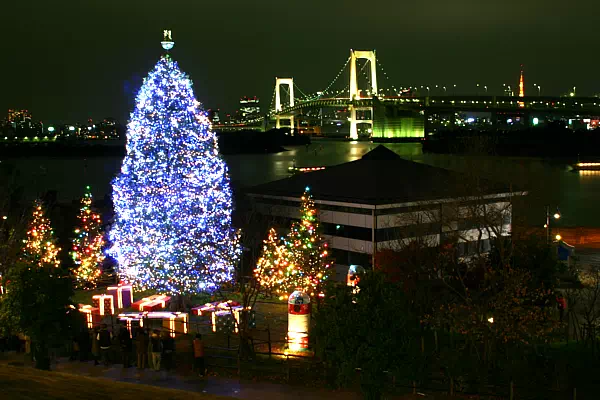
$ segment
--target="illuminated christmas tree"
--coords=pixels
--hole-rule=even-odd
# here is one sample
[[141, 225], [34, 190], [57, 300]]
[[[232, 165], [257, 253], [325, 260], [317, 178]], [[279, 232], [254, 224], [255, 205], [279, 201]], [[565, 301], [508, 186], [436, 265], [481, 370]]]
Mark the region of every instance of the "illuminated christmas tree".
[[28, 227], [26, 239], [24, 241], [23, 253], [21, 260], [29, 265], [36, 265], [40, 267], [50, 265], [57, 267], [60, 265], [60, 260], [58, 260], [58, 254], [61, 249], [56, 246], [56, 240], [53, 235], [53, 231], [51, 227], [50, 221], [45, 215], [45, 211], [41, 201], [37, 200], [34, 203], [33, 214]]
[[264, 242], [262, 256], [258, 261], [254, 273], [261, 287], [265, 289], [269, 292], [277, 294], [279, 296], [287, 296], [291, 281], [290, 276], [296, 274], [297, 272], [293, 264], [289, 264], [290, 255], [286, 247], [277, 236], [275, 229], [271, 228], [269, 232], [268, 237]]
[[288, 296], [294, 289], [300, 289], [313, 296], [322, 293], [322, 282], [328, 278], [330, 270], [330, 262], [327, 249], [328, 245], [320, 234], [318, 217], [316, 208], [308, 187], [307, 187], [301, 199], [301, 220], [293, 222], [288, 235], [285, 239], [285, 245], [289, 254], [288, 261], [292, 269], [288, 272], [286, 286]]
[[[207, 116], [194, 96], [191, 80], [180, 69], [170, 55], [165, 54], [158, 62], [145, 80], [136, 98], [136, 105], [128, 124], [126, 152], [119, 175], [113, 181], [113, 195], [115, 220], [109, 235], [112, 246], [109, 252], [117, 261], [120, 278], [142, 289], [155, 289], [161, 293], [175, 295], [186, 295], [198, 292], [210, 292], [233, 279], [234, 268], [240, 256], [239, 236], [232, 226], [232, 193], [226, 164], [219, 155], [216, 136], [211, 130]], [[167, 50], [174, 46], [168, 30], [162, 45]]]
[[92, 209], [92, 196], [89, 185], [87, 186], [85, 195], [81, 200], [81, 205], [80, 212], [78, 216], [79, 223], [74, 232], [75, 236], [72, 241], [73, 245], [71, 253], [76, 267], [74, 272], [78, 287], [83, 288], [93, 288], [101, 274], [100, 266], [104, 259], [103, 248], [105, 242], [101, 226], [101, 217], [96, 211]]

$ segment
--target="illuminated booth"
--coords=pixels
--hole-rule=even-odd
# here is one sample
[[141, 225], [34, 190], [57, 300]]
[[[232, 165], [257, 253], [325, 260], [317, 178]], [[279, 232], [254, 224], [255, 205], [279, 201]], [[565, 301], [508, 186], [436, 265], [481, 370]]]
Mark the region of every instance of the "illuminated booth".
[[347, 286], [351, 286], [354, 287], [359, 283], [361, 275], [362, 276], [365, 272], [365, 270], [362, 266], [358, 265], [350, 265], [347, 275]]
[[311, 305], [309, 295], [301, 291], [294, 291], [288, 299], [288, 339], [289, 349], [292, 351], [299, 351], [308, 349], [309, 330], [310, 324]]

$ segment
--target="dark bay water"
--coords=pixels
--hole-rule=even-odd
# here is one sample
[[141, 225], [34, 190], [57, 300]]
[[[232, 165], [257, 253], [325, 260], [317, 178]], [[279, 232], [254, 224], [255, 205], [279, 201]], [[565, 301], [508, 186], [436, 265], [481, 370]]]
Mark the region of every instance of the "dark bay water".
[[[480, 174], [529, 190], [527, 220], [531, 224], [543, 224], [545, 216], [544, 205], [559, 206], [563, 217], [561, 223], [565, 226], [577, 226], [600, 227], [600, 213], [597, 208], [600, 203], [600, 173], [573, 173], [565, 161], [528, 158], [423, 154], [419, 143], [396, 143], [384, 145], [403, 157], [411, 160], [445, 168]], [[33, 197], [48, 190], [56, 190], [60, 202], [69, 202], [81, 195], [84, 186], [91, 185], [95, 198], [111, 194], [110, 181], [120, 169], [121, 159], [115, 157], [73, 158], [32, 157], [3, 160], [17, 165], [21, 175], [20, 181], [24, 184], [27, 197]], [[229, 167], [232, 181], [238, 186], [249, 186], [287, 177], [289, 168], [295, 161], [297, 166], [333, 165], [357, 159], [378, 145], [367, 142], [349, 142], [326, 140], [315, 140], [311, 146], [288, 147], [289, 151], [273, 154], [230, 155], [224, 157]], [[389, 179], [392, 184], [402, 184], [402, 171], [390, 171]]]

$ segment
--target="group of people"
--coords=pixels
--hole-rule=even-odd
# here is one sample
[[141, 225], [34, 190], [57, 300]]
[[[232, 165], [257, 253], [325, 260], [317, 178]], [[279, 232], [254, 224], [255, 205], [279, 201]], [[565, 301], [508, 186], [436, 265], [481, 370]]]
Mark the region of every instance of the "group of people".
[[132, 359], [134, 347], [137, 358], [137, 368], [142, 369], [149, 367], [158, 371], [163, 365], [166, 370], [174, 368], [175, 340], [167, 331], [151, 330], [139, 327], [136, 331], [133, 339], [129, 330], [125, 325], [121, 325], [117, 336], [113, 335], [105, 323], [91, 330], [91, 335], [87, 329], [82, 329], [73, 339], [73, 352], [71, 358], [73, 360], [87, 361], [91, 355], [95, 365], [99, 365], [100, 361], [107, 366], [113, 361], [111, 354], [117, 353], [113, 350], [118, 346], [122, 364], [124, 368], [132, 367]]
[[161, 364], [167, 369], [172, 369], [174, 365], [175, 347], [175, 343], [174, 339], [168, 332], [164, 331], [154, 330], [150, 333], [147, 329], [140, 327], [137, 331], [135, 338], [137, 359], [137, 367], [142, 370], [147, 365], [157, 371], [161, 369]]

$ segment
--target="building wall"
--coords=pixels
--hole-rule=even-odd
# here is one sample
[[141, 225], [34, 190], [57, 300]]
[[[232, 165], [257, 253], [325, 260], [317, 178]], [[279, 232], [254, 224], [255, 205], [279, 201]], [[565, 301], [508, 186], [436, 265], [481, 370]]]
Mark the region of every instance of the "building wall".
[[[511, 203], [503, 200], [491, 199], [484, 205], [474, 205], [454, 206], [438, 204], [430, 204], [426, 206], [405, 206], [369, 209], [350, 204], [344, 205], [320, 204], [315, 201], [324, 235], [331, 248], [339, 251], [369, 255], [373, 254], [373, 234], [378, 249], [400, 249], [417, 239], [430, 246], [438, 246], [443, 240], [453, 237], [459, 244], [459, 255], [477, 251], [476, 243], [480, 242], [481, 251], [489, 251], [489, 238], [495, 234], [509, 235], [511, 231]], [[259, 213], [283, 218], [289, 220], [300, 218], [299, 201], [271, 199], [256, 197], [254, 201], [256, 209]], [[481, 220], [477, 219], [485, 215], [493, 215], [501, 212], [502, 222], [490, 229], [480, 226]]]

